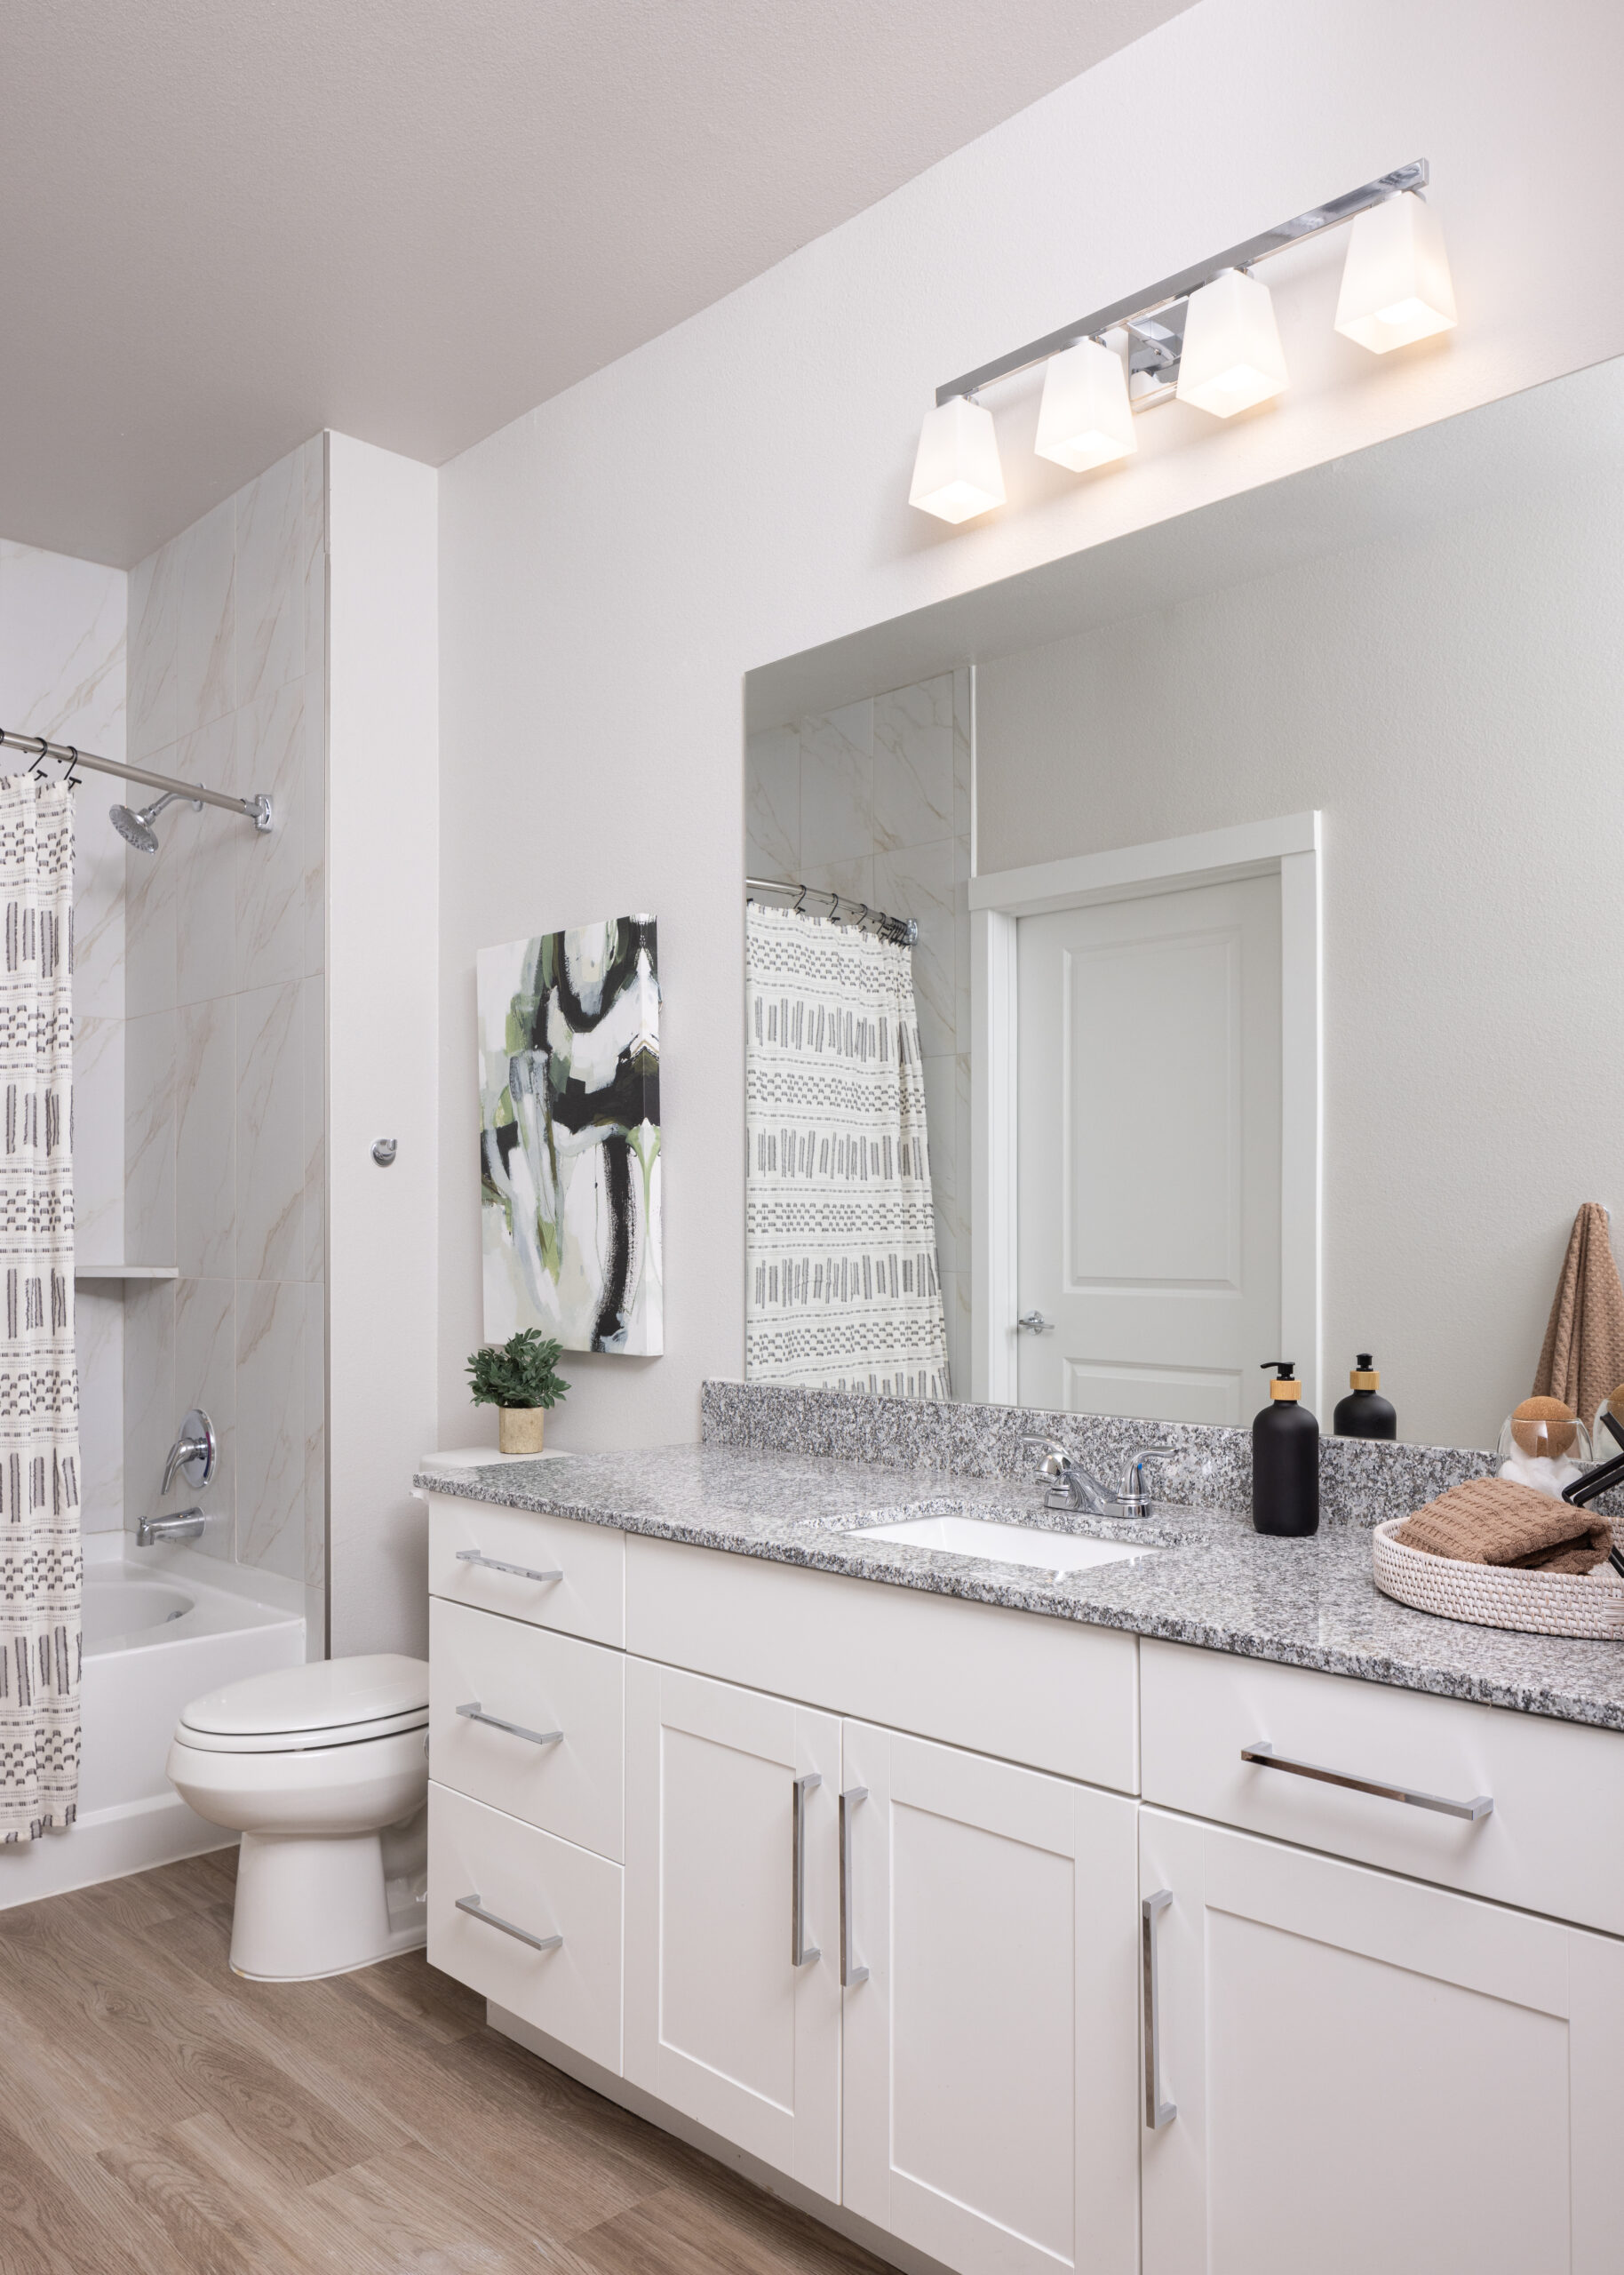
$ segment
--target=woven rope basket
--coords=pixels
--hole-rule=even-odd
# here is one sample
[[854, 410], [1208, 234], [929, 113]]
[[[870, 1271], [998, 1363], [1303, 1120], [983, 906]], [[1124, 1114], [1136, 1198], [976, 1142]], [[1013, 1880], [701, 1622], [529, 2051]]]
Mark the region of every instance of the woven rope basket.
[[1436, 1556], [1401, 1544], [1392, 1537], [1407, 1519], [1395, 1519], [1376, 1526], [1373, 1537], [1373, 1577], [1378, 1589], [1391, 1598], [1422, 1611], [1461, 1622], [1524, 1632], [1604, 1640], [1624, 1640], [1624, 1579], [1607, 1563], [1588, 1575], [1556, 1574], [1481, 1565]]

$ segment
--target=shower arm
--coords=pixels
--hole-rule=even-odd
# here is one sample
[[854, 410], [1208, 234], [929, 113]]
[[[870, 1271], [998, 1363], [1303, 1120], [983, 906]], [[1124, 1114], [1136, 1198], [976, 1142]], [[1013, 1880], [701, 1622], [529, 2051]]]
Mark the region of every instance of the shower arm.
[[86, 768], [196, 802], [204, 802], [240, 814], [252, 820], [258, 832], [267, 833], [275, 826], [271, 796], [263, 793], [245, 800], [122, 762], [115, 762], [36, 736], [0, 730], [0, 749], [12, 749], [30, 754], [36, 763], [49, 757], [70, 768]]

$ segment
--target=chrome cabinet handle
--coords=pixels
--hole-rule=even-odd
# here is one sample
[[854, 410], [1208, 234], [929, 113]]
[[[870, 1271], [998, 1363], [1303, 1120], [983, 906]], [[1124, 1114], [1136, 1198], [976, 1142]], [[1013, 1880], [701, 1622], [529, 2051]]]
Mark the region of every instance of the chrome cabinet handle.
[[489, 1557], [475, 1548], [456, 1552], [456, 1561], [466, 1562], [539, 1583], [551, 1583], [561, 1581], [563, 1575], [561, 1569], [537, 1569]]
[[542, 1746], [548, 1746], [561, 1743], [564, 1735], [561, 1729], [538, 1732], [492, 1715], [484, 1711], [478, 1700], [458, 1705], [455, 1711], [458, 1716], [485, 1724]]
[[1346, 1775], [1331, 1769], [1277, 1756], [1271, 1744], [1262, 1742], [1241, 1751], [1241, 1761], [1262, 1768], [1273, 1769], [1475, 1823], [1493, 1814], [1494, 1804], [1492, 1796], [1479, 1795], [1466, 1802]]
[[485, 1910], [477, 1893], [456, 1899], [455, 1908], [539, 1952], [545, 1952], [561, 1946], [563, 1940], [561, 1934], [541, 1937]]
[[1164, 1888], [1142, 1901], [1142, 1939], [1144, 2053], [1145, 2124], [1148, 2130], [1160, 2131], [1177, 2116], [1176, 2103], [1162, 2100], [1159, 2046], [1159, 1991], [1156, 1922], [1160, 1913], [1173, 1904], [1172, 1891]]
[[856, 1960], [854, 1916], [855, 1893], [852, 1851], [852, 1814], [856, 1805], [869, 1798], [869, 1788], [858, 1786], [842, 1791], [839, 1797], [840, 1974], [841, 1987], [853, 1987], [869, 1980], [870, 1969]]
[[810, 1772], [794, 1777], [792, 1786], [792, 1965], [797, 1969], [821, 1958], [820, 1949], [807, 1944], [805, 1937], [805, 1879], [806, 1859], [805, 1815], [807, 1794], [823, 1783], [821, 1773]]

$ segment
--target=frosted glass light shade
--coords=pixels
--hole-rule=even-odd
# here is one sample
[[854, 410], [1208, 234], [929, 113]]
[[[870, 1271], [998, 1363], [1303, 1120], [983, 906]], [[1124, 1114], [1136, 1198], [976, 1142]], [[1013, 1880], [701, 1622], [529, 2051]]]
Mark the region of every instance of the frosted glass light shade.
[[1358, 215], [1352, 223], [1334, 324], [1335, 330], [1377, 354], [1453, 328], [1457, 322], [1452, 282], [1439, 220], [1434, 209], [1412, 193], [1404, 192]]
[[1087, 339], [1049, 360], [1046, 369], [1035, 444], [1036, 453], [1077, 473], [1125, 458], [1137, 449], [1123, 362], [1107, 346]]
[[928, 411], [923, 423], [909, 497], [910, 504], [951, 523], [958, 523], [1004, 503], [1006, 495], [992, 418], [987, 410], [964, 397], [956, 397]]
[[1289, 383], [1269, 289], [1258, 280], [1238, 270], [1227, 270], [1190, 296], [1176, 392], [1179, 400], [1225, 418], [1281, 393]]

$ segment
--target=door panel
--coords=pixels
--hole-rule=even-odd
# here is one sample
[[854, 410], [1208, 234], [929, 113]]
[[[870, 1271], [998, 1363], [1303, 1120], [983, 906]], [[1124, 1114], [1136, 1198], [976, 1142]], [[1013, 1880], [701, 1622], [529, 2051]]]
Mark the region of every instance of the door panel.
[[[1156, 1924], [1162, 2096], [1177, 2107], [1169, 2125], [1143, 2134], [1145, 2275], [1366, 2275], [1373, 2264], [1397, 2275], [1470, 2269], [1474, 2275], [1598, 2275], [1624, 2263], [1624, 2224], [1605, 2155], [1587, 2145], [1621, 2119], [1617, 2032], [1624, 1989], [1624, 1949], [1606, 1939], [1370, 1870], [1149, 1809], [1141, 1812], [1141, 1888], [1173, 1892]], [[1597, 2048], [1613, 2050], [1604, 2080]]]
[[1018, 1310], [1040, 1310], [1058, 1331], [1021, 1337], [1019, 1388], [1022, 1403], [1209, 1422], [1241, 1420], [1248, 1372], [1276, 1349], [1280, 1317], [1280, 928], [1278, 877], [1269, 875], [1023, 919], [1018, 929]]
[[[839, 1720], [759, 1693], [628, 1657], [626, 1664], [627, 1793], [626, 2075], [664, 2100], [832, 2200], [840, 2200], [840, 2008], [835, 1832], [840, 1764]], [[823, 1780], [806, 1793], [803, 1871], [805, 1943], [818, 1952], [797, 1968], [792, 1958], [794, 1782], [809, 1772]]]
[[851, 2209], [967, 2275], [1020, 2275], [1071, 2266], [1128, 2275], [1138, 2265], [1133, 1805], [1128, 1800], [849, 1720], [844, 1733], [846, 1788], [868, 1790], [853, 1811], [848, 1932], [869, 1979], [845, 1991], [844, 2200]]

